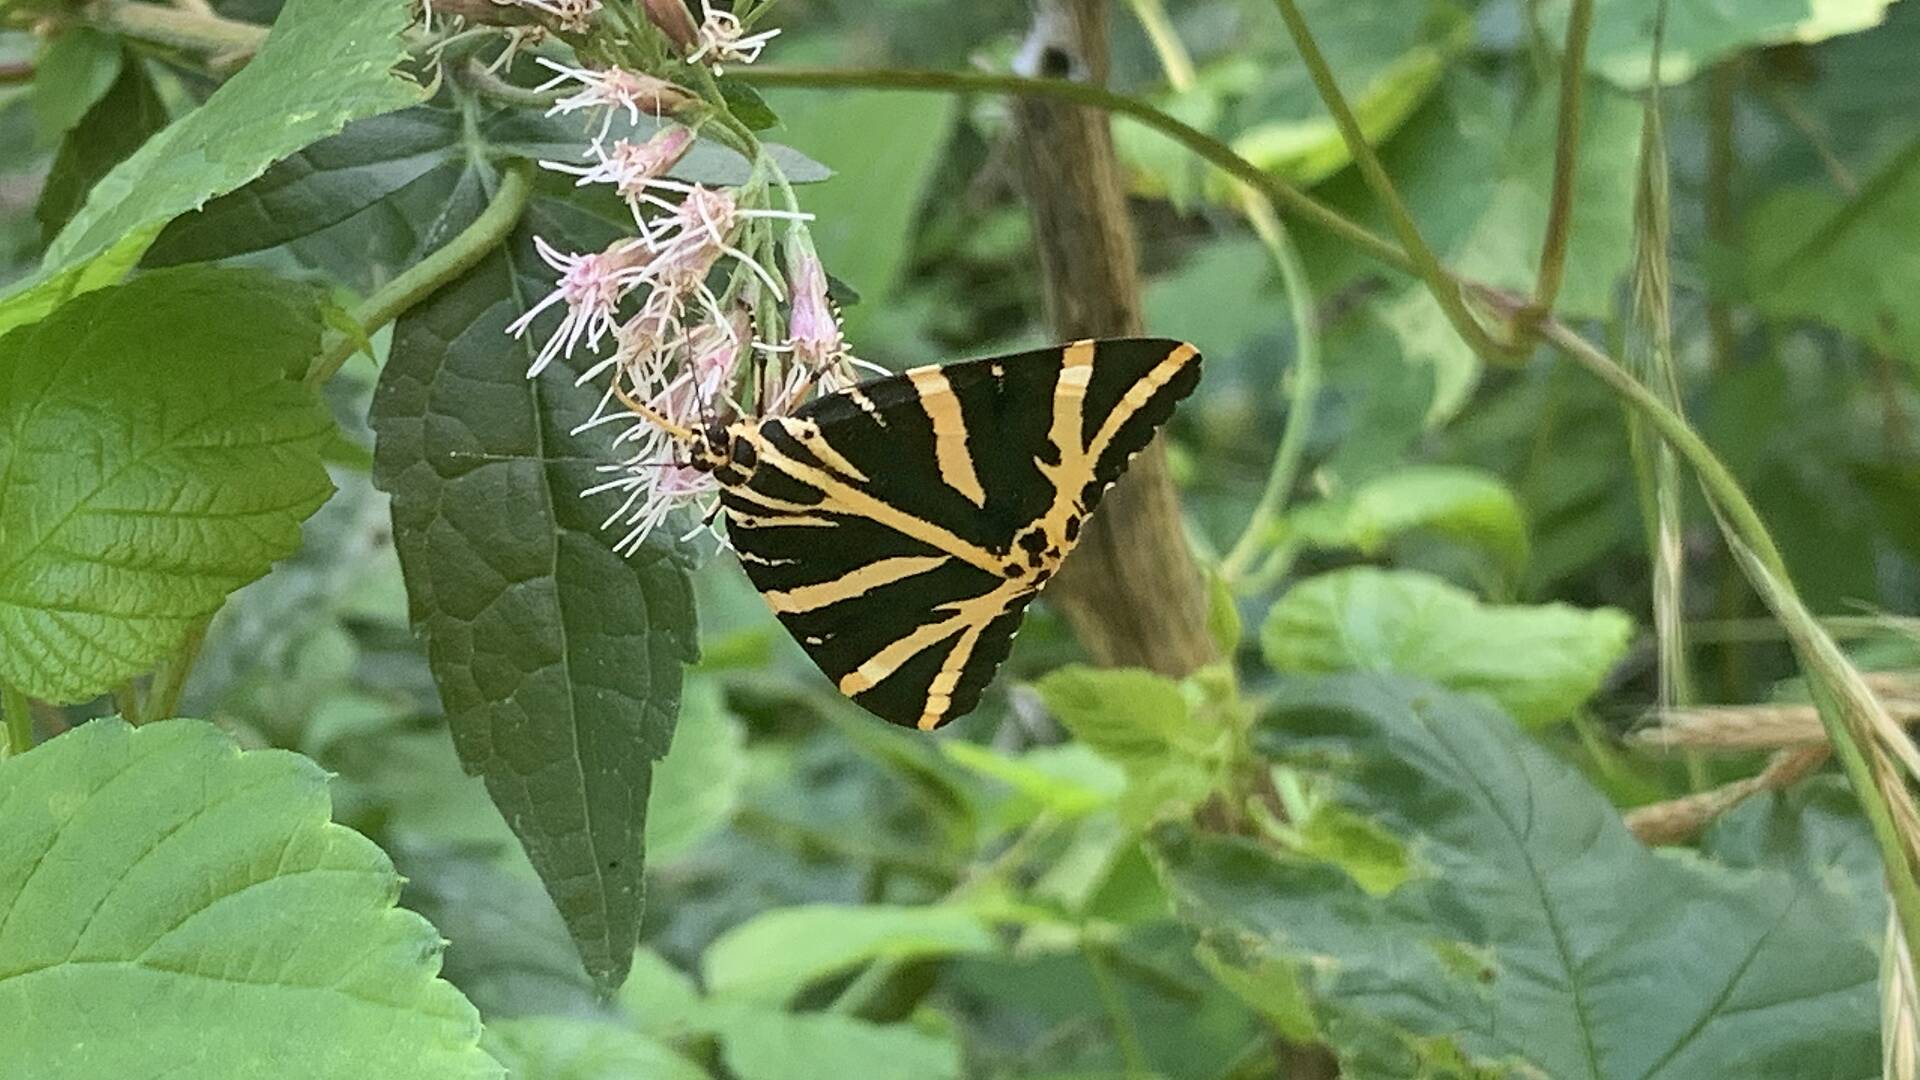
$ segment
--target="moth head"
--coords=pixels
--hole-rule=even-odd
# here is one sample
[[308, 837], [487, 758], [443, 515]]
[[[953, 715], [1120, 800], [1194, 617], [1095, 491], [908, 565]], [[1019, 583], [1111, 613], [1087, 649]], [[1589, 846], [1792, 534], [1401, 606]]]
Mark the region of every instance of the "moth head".
[[725, 485], [743, 485], [750, 479], [757, 461], [757, 453], [750, 438], [730, 425], [716, 421], [692, 433], [689, 445], [690, 464], [695, 468], [712, 474]]

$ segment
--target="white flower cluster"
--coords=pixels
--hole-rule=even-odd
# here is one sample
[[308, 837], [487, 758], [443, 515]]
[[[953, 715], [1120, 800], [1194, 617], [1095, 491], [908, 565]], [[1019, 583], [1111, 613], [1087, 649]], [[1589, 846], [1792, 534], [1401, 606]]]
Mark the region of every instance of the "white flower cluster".
[[[712, 475], [689, 466], [685, 446], [690, 433], [746, 415], [765, 416], [788, 412], [813, 393], [830, 391], [851, 382], [857, 362], [849, 353], [827, 293], [827, 279], [805, 230], [809, 215], [768, 205], [770, 186], [763, 178], [739, 188], [716, 188], [671, 178], [696, 141], [695, 129], [669, 120], [643, 141], [609, 137], [620, 115], [632, 125], [673, 113], [694, 100], [693, 92], [655, 76], [614, 67], [571, 67], [540, 58], [555, 75], [541, 89], [566, 91], [549, 114], [583, 113], [589, 120], [585, 163], [542, 162], [543, 167], [575, 177], [578, 185], [610, 185], [632, 213], [637, 233], [596, 252], [567, 252], [537, 238], [538, 253], [559, 275], [553, 290], [512, 323], [508, 332], [520, 338], [555, 308], [562, 315], [539, 349], [527, 375], [537, 377], [557, 359], [591, 355], [575, 382], [604, 386], [599, 403], [573, 434], [610, 424], [626, 425], [613, 442], [619, 459], [600, 467], [609, 477], [581, 494], [624, 493], [622, 503], [604, 524], [627, 529], [615, 549], [631, 553], [678, 508], [690, 506], [709, 518], [719, 488]], [[708, 10], [687, 63], [750, 63], [776, 31], [748, 35], [731, 12]], [[520, 0], [550, 13], [585, 6], [568, 0]], [[778, 246], [784, 231], [785, 267], [763, 257]]]

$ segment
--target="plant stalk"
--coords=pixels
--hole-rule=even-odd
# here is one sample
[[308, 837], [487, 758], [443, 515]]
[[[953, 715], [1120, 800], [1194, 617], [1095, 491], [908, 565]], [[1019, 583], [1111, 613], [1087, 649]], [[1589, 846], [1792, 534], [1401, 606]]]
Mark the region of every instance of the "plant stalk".
[[1363, 178], [1386, 212], [1414, 273], [1426, 284], [1457, 333], [1482, 357], [1503, 363], [1525, 354], [1526, 348], [1495, 342], [1467, 305], [1458, 283], [1445, 269], [1427, 243], [1362, 130], [1295, 0], [1275, 0], [1305, 66]]
[[[488, 207], [458, 235], [380, 288], [355, 311], [354, 318], [368, 336], [385, 326], [445, 285], [457, 280], [506, 240], [524, 212], [532, 194], [533, 166], [527, 161], [513, 161], [504, 168], [498, 189]], [[324, 385], [360, 346], [360, 338], [345, 334], [314, 361], [306, 380], [310, 387]]]
[[1516, 338], [1530, 337], [1539, 320], [1554, 308], [1563, 280], [1571, 228], [1583, 102], [1585, 62], [1593, 19], [1594, 0], [1573, 0], [1561, 63], [1554, 170], [1548, 218], [1532, 303], [1522, 310], [1516, 321]]
[[1413, 275], [1416, 265], [1401, 248], [1243, 158], [1227, 144], [1138, 99], [1080, 82], [988, 72], [766, 67], [741, 69], [731, 76], [756, 85], [825, 88], [847, 87], [955, 93], [979, 92], [1064, 101], [1126, 116], [1171, 138], [1227, 174], [1252, 186], [1279, 208], [1337, 236], [1391, 267]]
[[0, 744], [0, 759], [24, 753], [33, 748], [33, 727], [31, 703], [26, 694], [8, 685], [0, 683], [0, 713], [4, 713], [5, 739], [4, 744]]
[[135, 0], [95, 0], [83, 9], [84, 17], [94, 26], [139, 41], [215, 56], [249, 55], [258, 50], [268, 33], [267, 27], [210, 14]]

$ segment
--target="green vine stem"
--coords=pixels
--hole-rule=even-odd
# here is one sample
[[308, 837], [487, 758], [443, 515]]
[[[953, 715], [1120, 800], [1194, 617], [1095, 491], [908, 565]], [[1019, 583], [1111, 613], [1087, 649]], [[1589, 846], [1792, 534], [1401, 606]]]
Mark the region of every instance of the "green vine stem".
[[1562, 285], [1571, 229], [1583, 103], [1585, 64], [1594, 11], [1594, 0], [1573, 0], [1561, 63], [1554, 167], [1549, 212], [1532, 302], [1520, 312], [1515, 325], [1516, 340], [1529, 340], [1540, 319], [1553, 309]]
[[0, 748], [0, 759], [24, 753], [33, 747], [33, 728], [31, 703], [26, 694], [8, 685], [0, 683], [0, 714], [4, 714], [5, 736], [4, 746]]
[[1287, 421], [1263, 490], [1242, 534], [1221, 562], [1220, 573], [1230, 586], [1239, 584], [1268, 543], [1275, 522], [1281, 517], [1305, 456], [1305, 449], [1321, 379], [1317, 319], [1312, 291], [1296, 247], [1282, 232], [1273, 248], [1287, 295], [1295, 336], [1295, 361]]
[[[1283, 512], [1298, 475], [1320, 387], [1318, 336], [1311, 285], [1303, 264], [1272, 203], [1244, 181], [1233, 180], [1234, 197], [1281, 274], [1295, 331], [1295, 362], [1285, 430], [1274, 457], [1261, 495], [1244, 529], [1219, 566], [1219, 572], [1230, 587], [1242, 585], [1273, 526]], [[1160, 0], [1130, 0], [1131, 8], [1152, 43], [1170, 85], [1179, 92], [1190, 90], [1197, 81], [1197, 71]]]
[[1426, 284], [1457, 333], [1478, 353], [1489, 360], [1507, 362], [1525, 354], [1526, 348], [1495, 342], [1467, 305], [1458, 282], [1444, 269], [1434, 251], [1427, 245], [1409, 211], [1366, 138], [1295, 0], [1275, 0], [1310, 76], [1368, 186], [1386, 212], [1416, 275]]
[[194, 11], [135, 0], [95, 0], [82, 9], [85, 17], [93, 26], [141, 41], [221, 57], [246, 56], [256, 51], [267, 36], [267, 29], [258, 25]]
[[[368, 335], [386, 325], [445, 285], [459, 278], [505, 241], [521, 217], [532, 195], [534, 167], [527, 161], [513, 161], [504, 168], [498, 189], [486, 209], [458, 235], [376, 291], [353, 313], [356, 321]], [[307, 385], [317, 387], [329, 380], [360, 346], [360, 338], [345, 334], [318, 357], [308, 371]]]
[[1243, 158], [1227, 144], [1163, 112], [1147, 102], [1085, 83], [990, 72], [831, 68], [767, 67], [739, 69], [731, 77], [757, 85], [820, 88], [863, 88], [954, 93], [981, 92], [1065, 101], [1128, 117], [1173, 139], [1229, 176], [1251, 185], [1276, 206], [1345, 240], [1382, 263], [1413, 275], [1415, 264], [1401, 248]]
[[133, 722], [142, 724], [175, 716], [181, 695], [206, 636], [209, 620], [202, 620], [191, 629], [186, 638], [176, 650], [160, 663], [153, 676], [141, 705], [141, 716]]

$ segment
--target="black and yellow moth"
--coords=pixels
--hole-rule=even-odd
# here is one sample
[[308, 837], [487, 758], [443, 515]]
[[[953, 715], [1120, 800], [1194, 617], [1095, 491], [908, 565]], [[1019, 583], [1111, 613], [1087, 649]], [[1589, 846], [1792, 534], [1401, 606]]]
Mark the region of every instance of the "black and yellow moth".
[[909, 370], [817, 398], [789, 414], [682, 431], [693, 465], [719, 480], [728, 535], [751, 581], [814, 662], [849, 698], [888, 721], [928, 731], [972, 709], [1007, 654], [1024, 612], [1077, 542], [1100, 499], [1198, 381], [1200, 357], [1193, 345], [1162, 339], [1087, 340], [1019, 354]]

